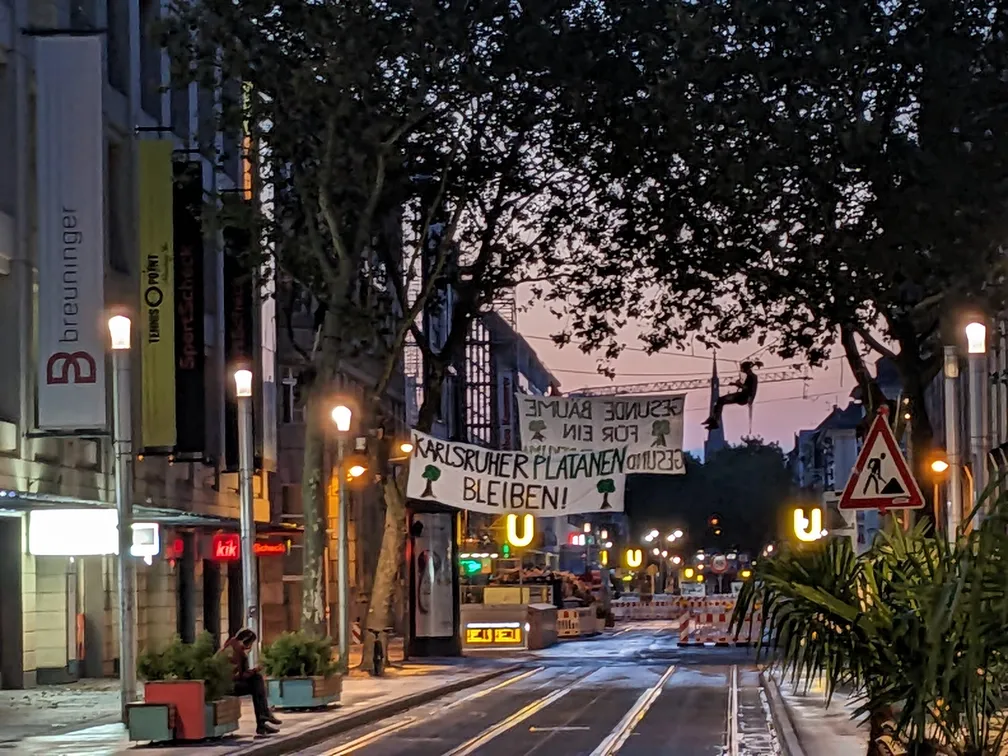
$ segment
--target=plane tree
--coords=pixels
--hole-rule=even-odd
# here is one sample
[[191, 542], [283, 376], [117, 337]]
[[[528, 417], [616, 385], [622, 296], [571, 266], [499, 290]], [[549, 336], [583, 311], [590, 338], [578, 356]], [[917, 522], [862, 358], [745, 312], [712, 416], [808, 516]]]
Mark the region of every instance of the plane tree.
[[[504, 292], [523, 282], [557, 276], [564, 258], [599, 236], [606, 220], [592, 206], [595, 194], [591, 165], [552, 142], [558, 122], [571, 129], [577, 118], [567, 106], [572, 98], [587, 97], [606, 76], [594, 55], [604, 31], [591, 5], [572, 0], [520, 5], [501, 0], [473, 3], [450, 0], [245, 0], [176, 0], [162, 27], [176, 83], [195, 82], [218, 95], [215, 128], [242, 137], [242, 156], [253, 164], [253, 193], [239, 201], [219, 194], [208, 199], [215, 222], [246, 227], [255, 243], [242, 262], [259, 277], [274, 275], [289, 288], [308, 293], [317, 306], [313, 339], [301, 345], [290, 328], [291, 342], [301, 350], [306, 432], [301, 486], [305, 528], [302, 626], [325, 634], [325, 411], [346, 366], [369, 364], [374, 378], [366, 388], [369, 423], [382, 425], [381, 401], [401, 373], [403, 347], [411, 340], [424, 356], [423, 397], [416, 428], [428, 432], [438, 414], [444, 378], [462, 357], [474, 321]], [[378, 453], [375, 482], [383, 491], [385, 522], [364, 636], [389, 625], [405, 546], [405, 468], [386, 469]], [[447, 327], [435, 334], [424, 329], [424, 313], [448, 312]], [[224, 166], [237, 157], [202, 141], [204, 154]], [[582, 148], [586, 155], [596, 137], [587, 132]]]
[[[623, 65], [623, 76], [581, 107], [607, 120], [607, 129], [629, 135], [619, 151], [607, 147], [593, 154], [603, 202], [620, 213], [604, 244], [585, 251], [551, 293], [572, 318], [560, 342], [574, 338], [610, 357], [620, 352], [619, 327], [630, 319], [644, 324], [646, 344], [655, 351], [684, 345], [692, 336], [715, 344], [757, 338], [784, 359], [802, 355], [815, 365], [824, 361], [839, 342], [871, 410], [881, 398], [863, 359], [868, 352], [891, 358], [898, 367], [910, 405], [913, 448], [926, 451], [933, 442], [923, 391], [940, 369], [942, 345], [960, 333], [966, 311], [994, 314], [1003, 306], [1008, 188], [1007, 9], [998, 1], [882, 0], [854, 5], [833, 0], [806, 3], [643, 0], [635, 14], [612, 13], [611, 65]], [[572, 146], [585, 136], [581, 129], [567, 135]], [[599, 286], [599, 273], [620, 285]]]

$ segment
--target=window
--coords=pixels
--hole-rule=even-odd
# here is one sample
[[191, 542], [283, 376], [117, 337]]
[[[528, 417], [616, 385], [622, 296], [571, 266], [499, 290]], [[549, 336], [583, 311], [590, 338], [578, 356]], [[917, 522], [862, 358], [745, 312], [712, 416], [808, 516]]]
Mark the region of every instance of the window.
[[144, 111], [160, 123], [161, 117], [161, 49], [152, 38], [154, 31], [153, 27], [159, 15], [159, 3], [154, 0], [140, 0], [140, 70], [141, 104]]
[[299, 406], [297, 394], [297, 379], [292, 370], [287, 367], [281, 386], [281, 423], [286, 424], [304, 424], [304, 408]]
[[106, 0], [107, 16], [107, 62], [109, 83], [121, 93], [126, 94], [129, 74], [129, 28], [127, 0]]
[[108, 256], [110, 267], [117, 272], [127, 274], [131, 271], [128, 259], [125, 228], [124, 222], [129, 210], [127, 188], [129, 184], [130, 176], [127, 166], [127, 153], [124, 145], [110, 141], [107, 150], [106, 183], [107, 205], [107, 234]]

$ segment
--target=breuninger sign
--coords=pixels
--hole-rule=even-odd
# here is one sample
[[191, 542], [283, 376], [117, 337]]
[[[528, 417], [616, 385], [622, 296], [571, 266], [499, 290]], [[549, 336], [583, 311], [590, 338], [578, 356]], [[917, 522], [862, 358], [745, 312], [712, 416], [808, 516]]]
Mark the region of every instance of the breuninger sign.
[[491, 514], [522, 513], [549, 517], [605, 511], [622, 512], [624, 507], [626, 447], [560, 453], [550, 456], [520, 451], [501, 451], [441, 440], [414, 430], [407, 497], [438, 502], [454, 507]]
[[521, 421], [521, 447], [527, 452], [551, 455], [575, 449], [602, 449], [621, 446], [627, 447], [626, 473], [686, 474], [682, 449], [684, 424], [683, 419], [685, 395], [586, 397], [550, 397], [532, 396], [516, 393]]

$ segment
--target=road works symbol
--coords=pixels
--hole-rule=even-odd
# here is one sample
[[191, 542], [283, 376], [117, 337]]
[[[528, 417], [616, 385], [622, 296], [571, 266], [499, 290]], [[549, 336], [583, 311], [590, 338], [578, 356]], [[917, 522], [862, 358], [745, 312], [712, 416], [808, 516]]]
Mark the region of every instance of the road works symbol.
[[888, 411], [883, 407], [871, 425], [853, 470], [838, 504], [839, 509], [908, 509], [924, 507], [924, 501], [919, 486], [910, 471], [906, 461], [887, 422]]

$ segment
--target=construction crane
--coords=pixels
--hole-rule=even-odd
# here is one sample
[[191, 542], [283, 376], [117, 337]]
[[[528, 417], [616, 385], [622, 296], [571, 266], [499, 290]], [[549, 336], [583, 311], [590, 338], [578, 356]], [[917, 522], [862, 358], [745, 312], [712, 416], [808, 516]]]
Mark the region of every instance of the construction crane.
[[[711, 387], [713, 377], [681, 380], [588, 387], [569, 392], [567, 396], [578, 397], [589, 397], [627, 395], [638, 395], [695, 390]], [[807, 383], [811, 377], [804, 365], [797, 363], [782, 369], [758, 373], [760, 384], [796, 381], [804, 381], [803, 392], [807, 389]]]

